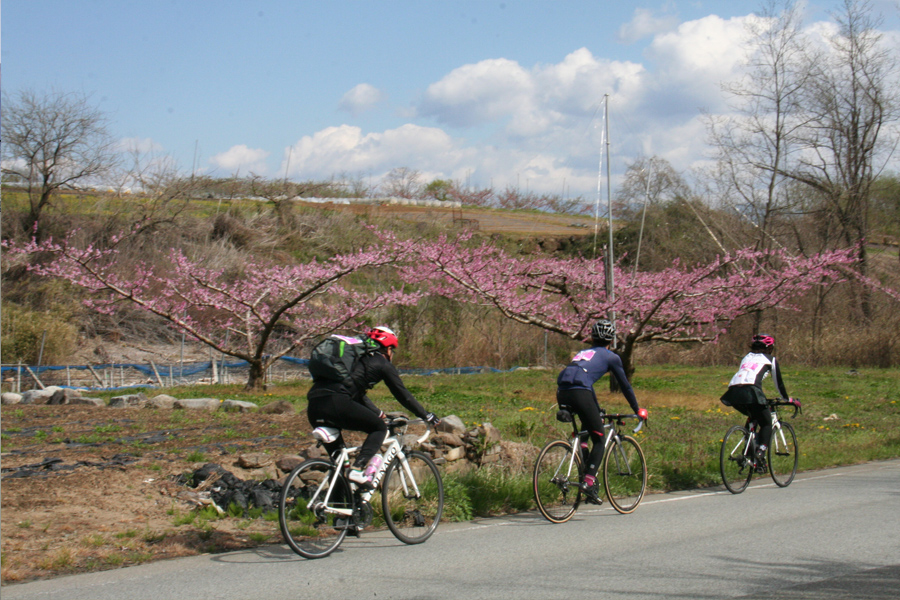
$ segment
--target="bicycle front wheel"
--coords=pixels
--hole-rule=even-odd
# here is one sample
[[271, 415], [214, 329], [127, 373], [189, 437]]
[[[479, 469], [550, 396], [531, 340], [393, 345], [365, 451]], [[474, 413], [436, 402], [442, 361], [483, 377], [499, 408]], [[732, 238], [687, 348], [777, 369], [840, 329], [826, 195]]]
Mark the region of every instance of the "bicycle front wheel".
[[429, 456], [417, 451], [407, 452], [405, 463], [397, 458], [393, 459], [385, 472], [381, 493], [384, 518], [389, 529], [398, 539], [407, 544], [418, 544], [424, 542], [433, 534], [441, 519], [444, 501], [443, 482], [437, 466]]
[[340, 545], [352, 525], [353, 499], [349, 486], [342, 475], [335, 476], [335, 467], [329, 460], [311, 459], [300, 464], [288, 475], [283, 486], [279, 503], [279, 522], [284, 539], [293, 551], [306, 558], [313, 559], [328, 556]]
[[787, 487], [794, 479], [798, 465], [798, 455], [796, 435], [791, 424], [782, 422], [779, 429], [773, 430], [768, 451], [768, 464], [773, 481], [780, 487]]
[[572, 445], [565, 441], [557, 440], [546, 445], [539, 454], [535, 463], [533, 477], [533, 489], [536, 503], [539, 510], [546, 519], [554, 523], [562, 523], [568, 521], [574, 514], [580, 499], [579, 483], [582, 469], [579, 453], [573, 453]]
[[646, 488], [647, 480], [647, 470], [645, 458], [639, 443], [633, 438], [629, 436], [619, 436], [618, 441], [613, 442], [607, 453], [603, 466], [603, 477], [605, 490], [610, 503], [619, 513], [626, 514], [633, 512], [641, 502]]
[[752, 476], [753, 468], [745, 454], [749, 437], [749, 431], [745, 428], [737, 425], [730, 428], [725, 435], [720, 451], [720, 471], [724, 485], [732, 494], [739, 494], [745, 490]]

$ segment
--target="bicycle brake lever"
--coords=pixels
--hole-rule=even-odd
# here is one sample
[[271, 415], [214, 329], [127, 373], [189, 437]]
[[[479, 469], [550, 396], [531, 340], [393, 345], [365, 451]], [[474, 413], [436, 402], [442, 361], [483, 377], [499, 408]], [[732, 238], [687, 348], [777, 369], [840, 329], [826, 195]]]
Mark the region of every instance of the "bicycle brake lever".
[[645, 422], [644, 420], [640, 419], [639, 418], [639, 423], [635, 429], [633, 429], [633, 433], [637, 433], [642, 429]]

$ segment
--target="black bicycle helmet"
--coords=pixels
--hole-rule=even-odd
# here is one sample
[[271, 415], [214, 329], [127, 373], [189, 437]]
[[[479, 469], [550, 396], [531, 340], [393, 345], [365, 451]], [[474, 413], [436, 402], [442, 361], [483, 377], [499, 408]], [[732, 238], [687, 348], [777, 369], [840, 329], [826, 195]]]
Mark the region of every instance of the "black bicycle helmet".
[[591, 337], [594, 342], [610, 342], [616, 337], [616, 329], [614, 323], [606, 319], [600, 319], [592, 326], [591, 333]]

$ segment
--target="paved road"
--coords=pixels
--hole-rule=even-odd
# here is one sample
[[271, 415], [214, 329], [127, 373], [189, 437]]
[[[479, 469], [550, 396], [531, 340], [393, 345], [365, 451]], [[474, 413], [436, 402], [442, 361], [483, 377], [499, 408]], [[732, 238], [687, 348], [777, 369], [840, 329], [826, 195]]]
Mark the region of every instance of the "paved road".
[[570, 523], [553, 526], [534, 513], [461, 524], [443, 524], [429, 541], [419, 546], [403, 546], [388, 533], [371, 533], [348, 539], [332, 557], [308, 562], [281, 546], [161, 562], [105, 572], [6, 586], [2, 590], [3, 600], [34, 599], [286, 599], [405, 598], [521, 599], [582, 598], [603, 599], [716, 598], [830, 600], [856, 598], [897, 600], [900, 589], [900, 460], [801, 474], [789, 488], [777, 489], [769, 479], [757, 478], [741, 496], [710, 490], [648, 496], [633, 515], [619, 515], [606, 506], [580, 511]]

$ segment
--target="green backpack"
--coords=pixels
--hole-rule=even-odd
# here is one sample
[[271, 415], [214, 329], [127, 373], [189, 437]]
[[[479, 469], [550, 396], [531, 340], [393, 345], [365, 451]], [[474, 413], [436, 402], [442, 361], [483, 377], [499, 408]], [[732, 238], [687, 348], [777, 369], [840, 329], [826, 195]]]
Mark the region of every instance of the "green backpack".
[[313, 348], [308, 364], [308, 368], [314, 382], [348, 382], [356, 364], [364, 355], [374, 353], [378, 347], [377, 343], [367, 337], [361, 339], [339, 335], [331, 335], [320, 342]]

